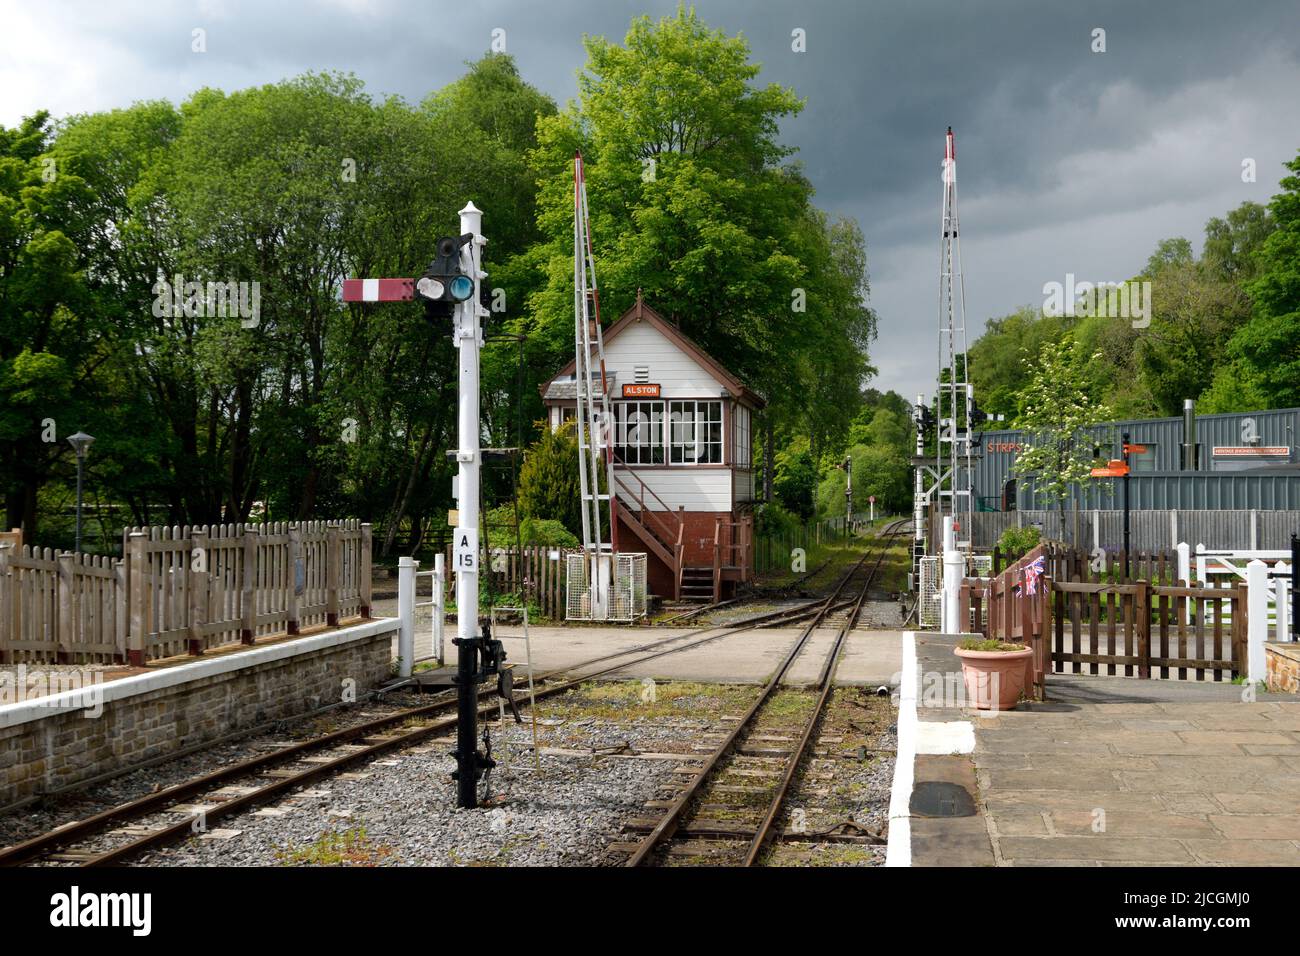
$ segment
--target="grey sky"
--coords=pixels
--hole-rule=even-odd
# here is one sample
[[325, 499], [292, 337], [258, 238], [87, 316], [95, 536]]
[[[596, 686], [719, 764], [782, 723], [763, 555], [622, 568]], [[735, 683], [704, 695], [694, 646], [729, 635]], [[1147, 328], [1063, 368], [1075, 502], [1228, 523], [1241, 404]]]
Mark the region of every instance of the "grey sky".
[[[938, 225], [943, 132], [955, 127], [970, 339], [988, 318], [1042, 299], [1042, 285], [1073, 272], [1080, 280], [1123, 280], [1139, 270], [1159, 239], [1183, 234], [1199, 248], [1204, 222], [1248, 199], [1266, 202], [1300, 146], [1300, 4], [1293, 0], [1160, 0], [873, 2], [699, 0], [697, 10], [711, 25], [747, 36], [765, 81], [791, 85], [808, 101], [805, 112], [782, 127], [785, 140], [796, 146], [824, 209], [858, 219], [868, 242], [874, 305], [880, 315], [876, 387], [930, 392], [937, 364]], [[48, 4], [0, 0], [0, 124], [45, 107], [58, 115], [123, 106], [141, 98], [182, 99], [205, 84], [230, 89], [278, 80], [307, 70], [350, 70], [375, 94], [396, 93], [414, 101], [462, 73], [464, 62], [485, 52], [497, 27], [525, 77], [561, 102], [575, 95], [583, 32], [621, 39], [633, 15], [671, 13], [675, 0], [488, 0], [478, 3], [324, 0], [312, 4], [207, 0], [189, 3], [75, 2]], [[1106, 53], [1091, 52], [1093, 28], [1106, 30]], [[807, 51], [791, 51], [791, 30], [806, 30]], [[195, 28], [206, 29], [206, 53], [190, 51]], [[1242, 161], [1257, 161], [1257, 182], [1242, 182]]]

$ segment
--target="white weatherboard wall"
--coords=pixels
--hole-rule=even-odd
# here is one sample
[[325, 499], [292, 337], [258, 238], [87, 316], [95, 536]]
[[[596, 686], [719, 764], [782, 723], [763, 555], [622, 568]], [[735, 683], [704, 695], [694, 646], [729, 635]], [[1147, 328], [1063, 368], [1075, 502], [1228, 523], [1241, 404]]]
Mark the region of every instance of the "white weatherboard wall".
[[712, 374], [663, 335], [648, 322], [634, 322], [605, 345], [606, 368], [615, 372], [619, 383], [634, 381], [635, 366], [649, 366], [649, 382], [661, 385], [661, 398], [706, 398], [719, 396], [721, 385]]
[[[681, 506], [688, 512], [703, 511], [729, 512], [731, 508], [731, 490], [732, 472], [726, 468], [712, 468], [696, 466], [671, 466], [664, 468], [633, 468], [633, 473], [657, 496], [672, 507]], [[646, 494], [646, 506], [651, 510], [660, 510], [657, 503]], [[619, 499], [632, 500], [624, 490], [619, 489]]]

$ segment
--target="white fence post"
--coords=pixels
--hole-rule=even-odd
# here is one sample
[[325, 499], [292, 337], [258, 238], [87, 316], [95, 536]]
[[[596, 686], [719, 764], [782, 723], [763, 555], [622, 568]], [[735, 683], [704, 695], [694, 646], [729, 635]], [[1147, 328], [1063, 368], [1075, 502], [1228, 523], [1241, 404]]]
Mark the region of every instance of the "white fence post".
[[398, 677], [407, 679], [412, 675], [414, 658], [414, 617], [416, 574], [419, 564], [412, 557], [399, 557], [398, 600], [399, 633], [398, 646]]
[[1287, 562], [1279, 562], [1274, 567], [1274, 576], [1276, 631], [1275, 640], [1279, 642], [1290, 642], [1292, 638], [1292, 623], [1290, 619], [1291, 602], [1290, 589], [1294, 583], [1290, 577], [1291, 568]]
[[442, 665], [444, 661], [443, 650], [446, 604], [445, 555], [441, 553], [435, 555], [433, 581], [433, 612], [432, 617], [433, 639], [433, 654], [438, 664]]
[[1177, 542], [1175, 548], [1177, 555], [1178, 569], [1177, 567], [1178, 581], [1184, 586], [1190, 586], [1191, 580], [1190, 546], [1185, 542]]
[[942, 612], [943, 632], [955, 634], [966, 630], [960, 619], [960, 591], [965, 569], [965, 555], [956, 549], [954, 522], [953, 516], [944, 516], [943, 583]]
[[1256, 559], [1247, 564], [1246, 579], [1248, 588], [1247, 605], [1248, 624], [1247, 637], [1247, 681], [1260, 682], [1265, 681], [1266, 659], [1264, 646], [1268, 636], [1268, 606], [1269, 602], [1268, 585], [1268, 567], [1263, 561]]

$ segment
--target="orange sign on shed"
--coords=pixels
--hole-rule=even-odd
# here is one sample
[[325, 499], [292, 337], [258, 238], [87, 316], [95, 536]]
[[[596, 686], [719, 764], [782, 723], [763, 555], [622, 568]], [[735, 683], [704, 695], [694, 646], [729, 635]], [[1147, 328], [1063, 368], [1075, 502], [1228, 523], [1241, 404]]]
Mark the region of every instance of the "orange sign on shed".
[[636, 383], [624, 384], [622, 387], [622, 396], [625, 398], [656, 398], [660, 396], [660, 384]]
[[1129, 473], [1129, 467], [1121, 460], [1112, 458], [1106, 466], [1092, 468], [1090, 472], [1092, 477], [1121, 477]]

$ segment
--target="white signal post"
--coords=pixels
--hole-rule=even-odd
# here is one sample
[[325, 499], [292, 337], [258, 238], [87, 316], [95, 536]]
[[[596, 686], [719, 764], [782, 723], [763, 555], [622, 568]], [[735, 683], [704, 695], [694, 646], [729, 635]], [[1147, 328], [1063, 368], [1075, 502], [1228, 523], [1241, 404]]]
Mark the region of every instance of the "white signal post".
[[474, 294], [454, 307], [454, 343], [459, 352], [458, 435], [456, 498], [460, 523], [454, 534], [453, 569], [456, 573], [457, 617], [458, 638], [473, 639], [479, 636], [478, 608], [479, 600], [479, 581], [478, 518], [480, 506], [481, 440], [480, 409], [480, 356], [483, 343], [480, 319], [487, 310], [480, 305], [480, 281], [487, 276], [481, 269], [482, 249], [487, 240], [481, 235], [482, 213], [471, 201], [459, 212], [461, 234], [472, 234], [475, 238], [461, 249], [462, 268], [474, 278]]

